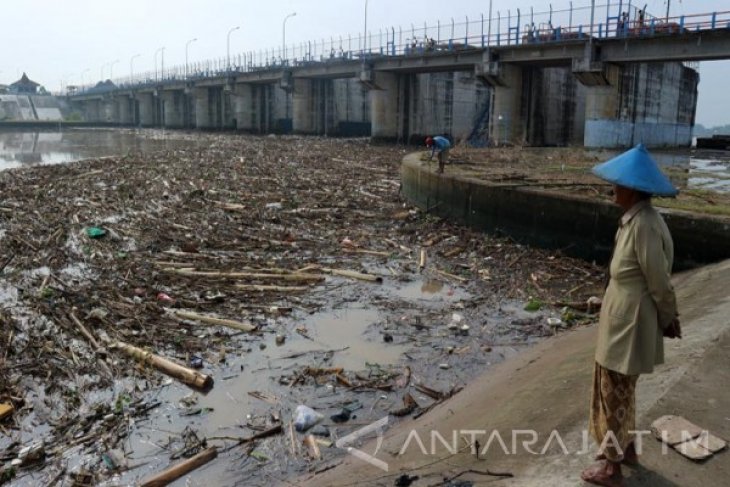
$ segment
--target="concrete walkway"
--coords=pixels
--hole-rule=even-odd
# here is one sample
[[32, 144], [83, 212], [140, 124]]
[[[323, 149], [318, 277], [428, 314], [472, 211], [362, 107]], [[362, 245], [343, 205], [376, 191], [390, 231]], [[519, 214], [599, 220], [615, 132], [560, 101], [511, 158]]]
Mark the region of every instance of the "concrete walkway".
[[[395, 485], [396, 478], [404, 473], [419, 476], [412, 486], [446, 485], [442, 480], [469, 470], [513, 473], [514, 478], [508, 479], [465, 472], [459, 479], [473, 481], [474, 485], [545, 486], [583, 486], [579, 472], [592, 462], [595, 447], [591, 441], [584, 447], [596, 328], [592, 327], [569, 332], [546, 341], [487, 372], [454, 397], [417, 420], [405, 420], [385, 433], [377, 458], [389, 464], [386, 472], [350, 455], [335, 467], [302, 480], [298, 485], [344, 486], [353, 485]], [[730, 379], [730, 260], [675, 277], [685, 339], [666, 342], [666, 364], [639, 379], [637, 402], [637, 429], [648, 430], [653, 419], [666, 414], [681, 415], [725, 439], [730, 439]], [[671, 450], [663, 456], [661, 444], [647, 435], [643, 446], [642, 467], [625, 470], [630, 486], [698, 486], [725, 485], [730, 475], [730, 451], [721, 452], [705, 463], [692, 463]], [[516, 449], [516, 453], [505, 454], [495, 436], [485, 455], [477, 457], [471, 452], [472, 437], [478, 440], [482, 450], [495, 429], [509, 450]], [[453, 454], [436, 438], [432, 455], [432, 430], [437, 430], [450, 446], [456, 431], [458, 451]], [[535, 430], [538, 441], [526, 447], [538, 453], [530, 454], [521, 442], [531, 440], [528, 433], [519, 433], [513, 445], [513, 430]], [[358, 449], [374, 453], [377, 444], [372, 440]], [[565, 455], [554, 433], [555, 429], [569, 453]], [[415, 433], [422, 441], [427, 454], [423, 453], [415, 438]], [[549, 443], [550, 447], [544, 455], [539, 452]], [[468, 433], [467, 430], [481, 430], [487, 433]]]

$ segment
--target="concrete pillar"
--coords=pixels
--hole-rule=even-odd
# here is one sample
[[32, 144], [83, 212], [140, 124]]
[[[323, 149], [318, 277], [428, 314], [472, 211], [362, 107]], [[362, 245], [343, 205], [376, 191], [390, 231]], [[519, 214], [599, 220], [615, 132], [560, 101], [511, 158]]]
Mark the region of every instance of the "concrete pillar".
[[195, 114], [195, 127], [201, 129], [211, 127], [210, 106], [208, 88], [197, 88], [194, 92]]
[[161, 97], [164, 125], [165, 127], [174, 128], [182, 128], [184, 125], [184, 93], [181, 91], [165, 91], [161, 93]]
[[116, 98], [118, 118], [118, 123], [124, 125], [129, 125], [133, 124], [133, 115], [130, 102], [130, 97], [126, 95], [123, 95]]
[[221, 116], [222, 126], [227, 129], [237, 129], [237, 119], [235, 111], [236, 106], [235, 85], [227, 84], [221, 91], [221, 98], [220, 102], [222, 111]]
[[98, 100], [86, 100], [81, 103], [81, 110], [84, 121], [90, 123], [99, 122], [98, 107]]
[[136, 98], [138, 103], [139, 117], [139, 125], [143, 127], [151, 127], [155, 125], [155, 112], [156, 106], [154, 97], [152, 93], [137, 93]]
[[506, 64], [501, 64], [499, 73], [500, 83], [494, 86], [489, 126], [490, 140], [493, 145], [513, 144], [520, 145], [525, 141], [525, 121], [522, 115], [522, 67]]
[[113, 97], [106, 97], [100, 101], [100, 122], [107, 123], [118, 123], [118, 115], [116, 99]]
[[231, 96], [233, 107], [233, 116], [236, 120], [237, 126], [235, 127], [237, 130], [254, 131], [255, 127], [254, 118], [255, 108], [253, 96], [253, 87], [248, 84], [236, 84]]
[[314, 105], [313, 88], [311, 80], [294, 78], [294, 84], [292, 114], [292, 128], [294, 133], [305, 134], [312, 134], [316, 133], [315, 121], [316, 111]]
[[396, 140], [398, 136], [400, 122], [399, 103], [399, 78], [397, 74], [382, 72], [377, 72], [374, 81], [370, 94], [370, 105], [371, 133], [373, 139]]
[[621, 96], [619, 88], [620, 84], [620, 68], [615, 66], [606, 69], [606, 78], [609, 84], [585, 86], [585, 115], [584, 146], [596, 148], [601, 147], [625, 147], [631, 145], [633, 125], [630, 121], [621, 121], [620, 104]]

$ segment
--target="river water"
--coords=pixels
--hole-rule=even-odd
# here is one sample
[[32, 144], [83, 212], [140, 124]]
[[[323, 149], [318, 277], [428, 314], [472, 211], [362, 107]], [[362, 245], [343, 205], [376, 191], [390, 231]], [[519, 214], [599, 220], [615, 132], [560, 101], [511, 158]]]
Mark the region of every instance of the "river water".
[[[195, 134], [177, 131], [120, 129], [70, 129], [62, 131], [0, 131], [0, 170], [12, 168], [59, 164], [90, 158], [123, 155], [132, 152], [148, 152], [160, 150], [197, 147], [201, 144]], [[687, 169], [687, 176], [675, 181], [679, 186], [721, 192], [730, 192], [730, 153], [721, 151], [694, 151], [651, 152], [660, 165]]]
[[61, 131], [37, 131], [33, 132], [17, 131], [0, 131], [0, 170], [12, 168], [60, 164], [91, 158], [122, 155], [132, 152], [148, 152], [169, 149], [196, 147], [199, 143], [194, 135], [160, 130], [106, 129], [72, 129]]

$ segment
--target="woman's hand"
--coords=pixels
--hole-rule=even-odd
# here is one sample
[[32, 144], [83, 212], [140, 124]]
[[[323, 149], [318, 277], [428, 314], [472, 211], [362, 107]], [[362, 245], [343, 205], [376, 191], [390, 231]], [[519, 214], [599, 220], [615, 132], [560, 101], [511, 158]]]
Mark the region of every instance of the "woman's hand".
[[677, 338], [681, 339], [682, 337], [680, 323], [678, 317], [675, 317], [669, 325], [664, 329], [663, 334], [664, 337], [672, 339]]

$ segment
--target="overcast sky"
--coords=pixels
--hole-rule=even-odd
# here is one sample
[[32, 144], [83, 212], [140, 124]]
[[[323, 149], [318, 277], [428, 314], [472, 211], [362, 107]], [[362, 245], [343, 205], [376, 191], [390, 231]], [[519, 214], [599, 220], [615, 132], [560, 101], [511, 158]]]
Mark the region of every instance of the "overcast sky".
[[[55, 91], [65, 84], [79, 84], [83, 77], [86, 82], [97, 81], [105, 64], [105, 78], [109, 77], [109, 64], [115, 60], [113, 77], [129, 75], [131, 56], [141, 54], [134, 61], [134, 72], [154, 70], [154, 51], [164, 46], [165, 66], [185, 63], [185, 43], [192, 38], [199, 39], [190, 45], [190, 61], [226, 56], [226, 36], [229, 29], [240, 26], [231, 36], [231, 53], [279, 47], [282, 41], [282, 21], [287, 14], [297, 12], [287, 23], [287, 44], [358, 33], [363, 30], [365, 0], [115, 0], [2, 0], [3, 27], [0, 31], [0, 83], [13, 82], [24, 70], [34, 80]], [[451, 16], [460, 22], [467, 16], [472, 20], [488, 14], [489, 0], [422, 0], [416, 1], [368, 0], [368, 30], [376, 34], [380, 28], [429, 24], [450, 23]], [[707, 125], [730, 123], [727, 83], [730, 78], [730, 61], [702, 62], [697, 122]], [[671, 0], [672, 15], [730, 10], [729, 0]], [[493, 0], [493, 17], [499, 11], [502, 17], [520, 7], [524, 26], [532, 5], [535, 11], [547, 11], [549, 3], [543, 0]], [[666, 10], [666, 0], [644, 0], [650, 13], [663, 16]], [[568, 8], [568, 0], [553, 0], [554, 10]], [[574, 7], [590, 5], [590, 0], [573, 0]], [[604, 7], [598, 11], [596, 23], [607, 17]], [[568, 22], [564, 19], [553, 24]]]

